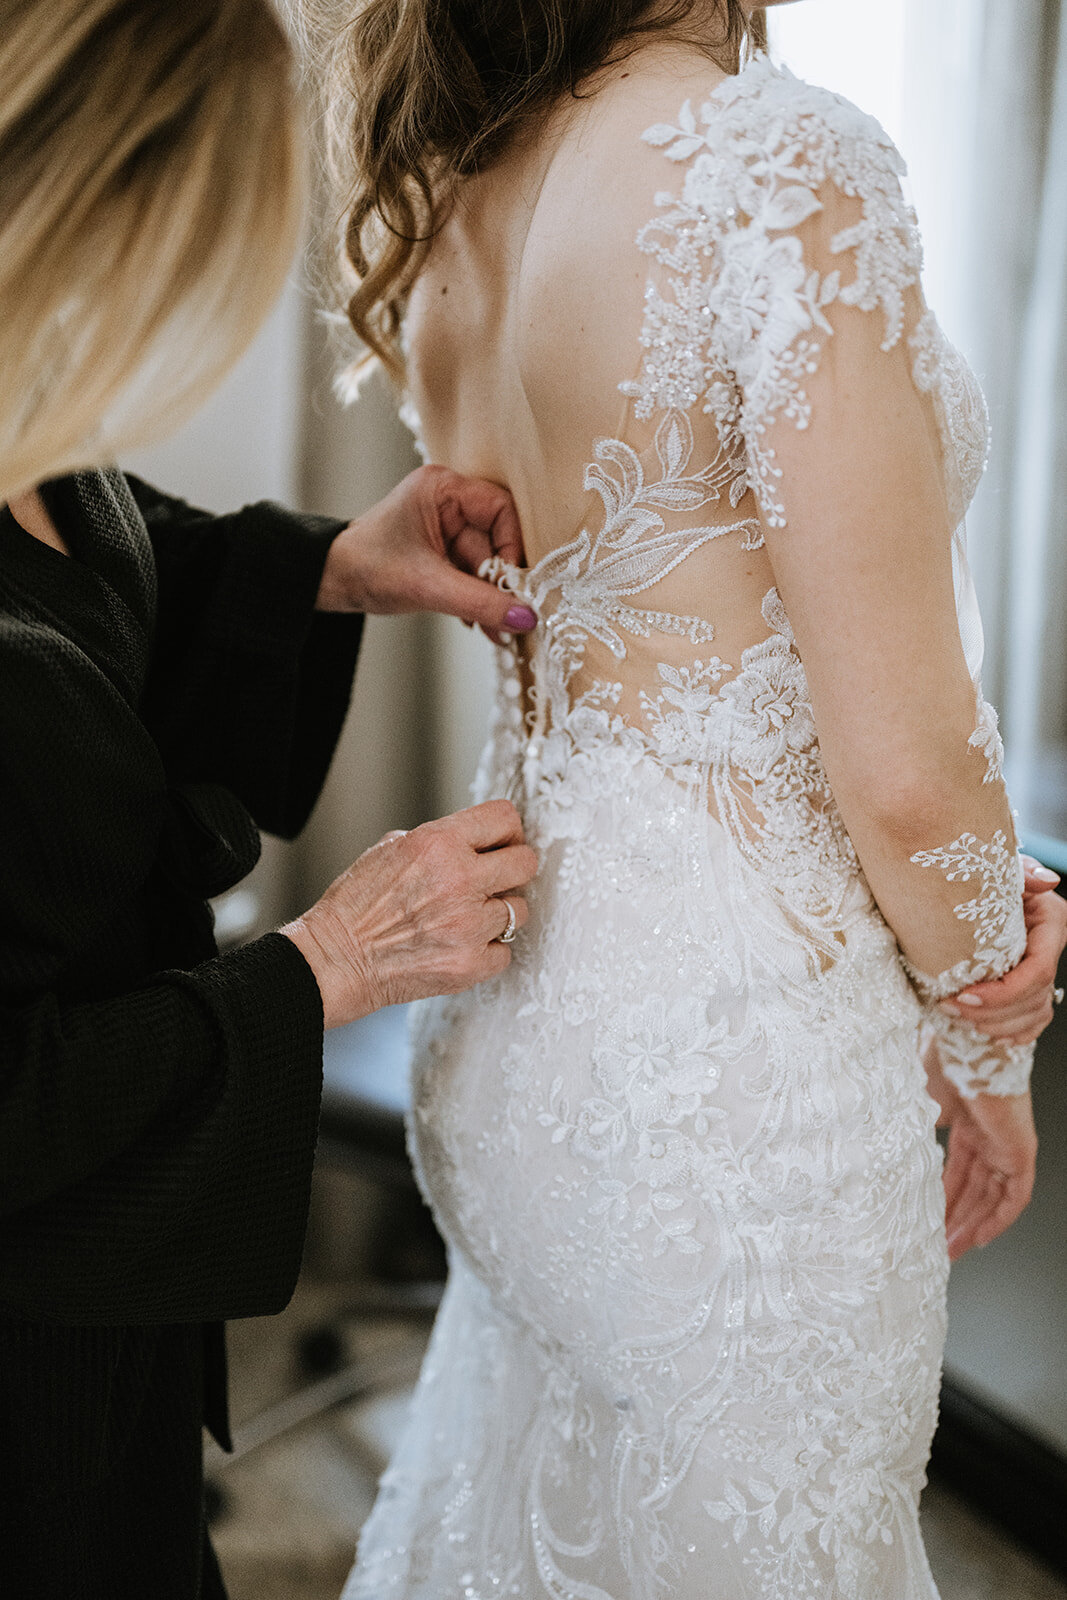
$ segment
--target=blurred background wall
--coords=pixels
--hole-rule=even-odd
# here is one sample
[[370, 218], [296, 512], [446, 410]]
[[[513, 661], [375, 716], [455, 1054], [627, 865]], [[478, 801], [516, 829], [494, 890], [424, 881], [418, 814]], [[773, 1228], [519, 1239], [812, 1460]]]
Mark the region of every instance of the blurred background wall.
[[[326, 788], [305, 835], [294, 846], [267, 840], [263, 861], [250, 887], [258, 899], [258, 925], [271, 925], [302, 906], [388, 828], [408, 826], [466, 805], [485, 726], [493, 652], [485, 638], [449, 618], [372, 617], [367, 625], [350, 717]], [[354, 517], [381, 498], [418, 463], [410, 433], [397, 417], [396, 397], [386, 380], [374, 375], [353, 407], [344, 409], [333, 396], [331, 343], [298, 267], [290, 287], [246, 357], [201, 412], [172, 439], [126, 458], [123, 466], [212, 511], [268, 497], [341, 518]]]

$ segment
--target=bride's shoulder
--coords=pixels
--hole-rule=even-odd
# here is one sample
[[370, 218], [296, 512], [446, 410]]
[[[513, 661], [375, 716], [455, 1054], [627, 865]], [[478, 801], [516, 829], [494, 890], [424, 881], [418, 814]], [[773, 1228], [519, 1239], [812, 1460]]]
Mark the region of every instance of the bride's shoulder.
[[662, 180], [665, 163], [691, 163], [695, 158], [728, 176], [731, 169], [770, 175], [777, 161], [847, 179], [850, 171], [859, 176], [872, 166], [902, 174], [905, 166], [894, 144], [879, 122], [839, 93], [799, 78], [765, 54], [754, 57], [735, 75], [724, 74], [702, 54], [691, 49], [650, 48], [614, 68], [591, 97], [576, 143], [579, 149], [614, 165], [620, 179], [657, 168]]

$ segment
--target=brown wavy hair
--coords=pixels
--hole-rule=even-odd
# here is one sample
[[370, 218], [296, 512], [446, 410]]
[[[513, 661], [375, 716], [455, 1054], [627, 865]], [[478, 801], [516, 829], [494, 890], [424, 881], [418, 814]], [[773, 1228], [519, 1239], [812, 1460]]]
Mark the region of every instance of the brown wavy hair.
[[739, 0], [714, 0], [718, 26], [707, 21], [707, 0], [367, 0], [352, 5], [343, 26], [337, 27], [337, 0], [299, 0], [307, 39], [326, 98], [324, 124], [331, 189], [341, 222], [340, 299], [365, 352], [352, 369], [355, 373], [377, 357], [393, 375], [401, 375], [400, 327], [405, 299], [446, 216], [459, 181], [493, 163], [522, 129], [528, 129], [564, 95], [579, 96], [594, 72], [622, 58], [645, 37], [670, 33], [694, 44], [728, 72], [738, 71], [743, 53], [767, 48], [763, 11], [749, 13]]

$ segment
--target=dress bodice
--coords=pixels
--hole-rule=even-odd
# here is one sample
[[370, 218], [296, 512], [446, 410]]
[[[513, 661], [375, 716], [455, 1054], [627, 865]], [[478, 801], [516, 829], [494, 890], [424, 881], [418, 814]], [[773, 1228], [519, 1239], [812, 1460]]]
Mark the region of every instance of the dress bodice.
[[[1025, 942], [1013, 831], [1002, 789], [996, 715], [980, 695], [981, 623], [967, 566], [962, 519], [984, 467], [989, 426], [979, 385], [922, 300], [920, 236], [899, 185], [904, 163], [880, 125], [841, 97], [804, 83], [762, 56], [695, 105], [647, 128], [642, 140], [661, 168], [651, 213], [635, 240], [647, 274], [639, 325], [618, 331], [617, 365], [626, 372], [626, 340], [639, 352], [636, 376], [617, 381], [625, 412], [618, 435], [592, 439], [584, 474], [586, 515], [526, 570], [495, 568], [492, 576], [539, 612], [537, 634], [520, 642], [497, 724], [496, 779], [531, 812], [593, 769], [609, 787], [617, 778], [617, 746], [642, 751], [685, 784], [701, 786], [706, 807], [753, 870], [788, 884], [790, 925], [798, 926], [814, 971], [825, 971], [842, 939], [841, 917], [864, 867], [886, 915], [897, 890], [914, 902], [940, 897], [943, 936], [910, 941], [908, 926], [892, 921], [921, 993], [932, 999], [1013, 964]], [[834, 711], [810, 691], [807, 668], [820, 639], [797, 640], [777, 574], [808, 522], [835, 518], [835, 480], [867, 451], [879, 471], [880, 412], [895, 418], [885, 448], [916, 464], [912, 516], [923, 521], [925, 543], [900, 559], [929, 565], [931, 586], [951, 590], [955, 612], [936, 616], [947, 680], [942, 737], [972, 755], [945, 813], [952, 843], [924, 836], [891, 871], [884, 898], [878, 865], [853, 848], [866, 820], [845, 808], [828, 775], [818, 723]], [[950, 1070], [960, 1085], [1017, 1090], [1025, 1080], [1030, 1052], [1005, 1046], [994, 1068], [978, 1035], [930, 1010]], [[856, 543], [885, 536], [873, 532], [859, 506]], [[977, 895], [960, 903], [952, 884], [977, 880]], [[844, 740], [868, 737], [855, 725]]]

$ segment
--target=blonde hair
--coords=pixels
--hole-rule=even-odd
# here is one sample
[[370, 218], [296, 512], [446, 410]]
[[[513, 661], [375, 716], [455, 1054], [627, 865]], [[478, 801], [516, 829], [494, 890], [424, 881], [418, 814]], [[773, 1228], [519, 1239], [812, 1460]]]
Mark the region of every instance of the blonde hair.
[[55, 474], [111, 459], [119, 449], [154, 438], [194, 407], [245, 348], [281, 288], [295, 246], [302, 206], [302, 163], [287, 40], [267, 0], [0, 0], [0, 502]]

